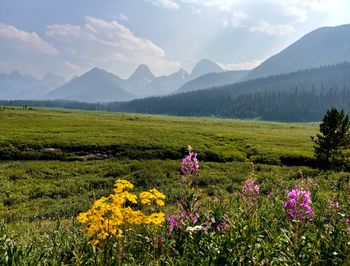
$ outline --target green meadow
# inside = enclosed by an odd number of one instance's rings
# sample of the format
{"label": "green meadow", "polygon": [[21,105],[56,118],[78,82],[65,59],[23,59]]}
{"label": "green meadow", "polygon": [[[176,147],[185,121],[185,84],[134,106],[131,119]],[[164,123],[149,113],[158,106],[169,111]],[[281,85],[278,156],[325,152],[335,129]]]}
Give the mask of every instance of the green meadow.
{"label": "green meadow", "polygon": [[[349,213],[350,176],[348,172],[323,171],[314,167],[312,136],[318,133],[318,123],[283,123],[213,118],[178,117],[66,110],[3,108],[0,112],[0,217],[1,222],[0,245],[0,265],[135,265],[140,264],[163,265],[199,265],[349,265],[350,240],[345,219]],[[133,227],[123,246],[123,258],[112,255],[120,253],[119,241],[109,247],[109,255],[91,246],[76,220],[78,214],[87,210],[95,200],[113,192],[113,184],[118,179],[126,179],[135,185],[135,191],[147,190],[155,187],[166,195],[166,205],[162,210],[169,215],[175,213],[183,196],[183,189],[179,183],[181,162],[189,144],[197,152],[200,165],[200,175],[193,178],[192,184],[201,203],[201,211],[216,209],[224,210],[229,228],[225,234],[189,235],[181,239],[181,249],[172,242],[160,247],[158,242],[157,253],[153,246],[148,249],[136,231],[149,237],[149,229]],[[295,227],[283,210],[286,193],[295,186],[305,186],[311,191],[315,216],[314,220],[303,227],[298,227],[298,234],[296,238]],[[260,185],[260,196],[254,203],[254,208],[247,211],[242,201],[242,187],[249,175]],[[338,201],[342,207],[338,212],[327,208],[329,200]],[[167,229],[165,225],[151,233],[166,236]]]}

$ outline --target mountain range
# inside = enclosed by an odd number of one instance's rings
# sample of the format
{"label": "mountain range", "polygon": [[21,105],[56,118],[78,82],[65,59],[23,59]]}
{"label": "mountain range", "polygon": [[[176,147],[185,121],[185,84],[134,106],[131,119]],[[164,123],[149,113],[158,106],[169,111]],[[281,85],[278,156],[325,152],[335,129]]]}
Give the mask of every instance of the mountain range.
{"label": "mountain range", "polygon": [[17,71],[15,71],[9,74],[3,73],[0,74],[0,99],[35,99],[44,97],[48,92],[62,85],[66,82],[64,78],[58,75],[55,75],[51,73],[47,73],[42,79],[37,79],[32,76],[28,75],[23,75]]}
{"label": "mountain range", "polygon": [[[95,68],[67,82],[60,76],[48,74],[40,80],[28,75],[23,75],[16,71],[10,74],[0,74],[0,99],[54,99],[71,100],[85,102],[98,102],[127,101],[137,98],[142,98],[154,96],[164,96],[216,87],[216,89],[231,84],[235,84],[266,77],[279,75],[279,78],[285,78],[282,74],[306,70],[323,66],[333,65],[344,62],[350,62],[350,25],[319,28],[307,34],[300,39],[277,54],[269,58],[256,68],[250,71],[225,71],[217,64],[207,59],[200,60],[194,67],[191,74],[182,69],[170,75],[156,77],[146,65],[139,65],[131,76],[126,80],[104,70]],[[249,91],[250,87],[242,86]]]}
{"label": "mountain range", "polygon": [[121,112],[178,115],[185,116],[212,116],[221,117],[254,118],[284,121],[316,121],[322,118],[326,110],[332,107],[340,108],[350,111],[350,62],[334,65],[261,78],[210,89],[193,91],[161,97],[151,97],[143,99],[137,99],[123,103],[108,106],[111,110]]}

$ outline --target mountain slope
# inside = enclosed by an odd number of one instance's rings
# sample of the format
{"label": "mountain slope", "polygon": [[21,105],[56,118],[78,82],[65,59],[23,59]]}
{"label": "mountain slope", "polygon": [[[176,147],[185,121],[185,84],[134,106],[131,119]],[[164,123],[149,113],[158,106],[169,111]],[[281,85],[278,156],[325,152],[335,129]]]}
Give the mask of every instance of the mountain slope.
{"label": "mountain slope", "polygon": [[68,83],[62,86],[47,94],[46,98],[51,99],[59,99],[72,100],[86,102],[97,102],[120,101],[131,100],[134,96],[120,87],[122,80],[118,77],[101,69],[95,68],[79,77],[72,80]]}
{"label": "mountain slope", "polygon": [[[264,114],[268,113],[276,114],[280,114],[281,120],[287,120],[288,115],[293,114],[293,120],[309,120],[314,117],[319,118],[325,110],[323,107],[336,106],[350,106],[348,99],[343,96],[350,94],[350,62],[336,65],[264,78],[260,78],[226,86],[220,88],[201,90],[161,97],[154,97],[143,99],[130,101],[121,105],[117,103],[115,111],[120,111],[140,113],[163,114],[189,116],[209,116],[249,118],[260,117],[264,118]],[[290,103],[294,103],[287,105],[289,96]],[[311,106],[317,111],[310,110]],[[268,100],[270,96],[273,101]],[[294,110],[305,110],[298,112]],[[285,114],[284,118],[281,114]],[[313,101],[311,105],[310,100]]]}
{"label": "mountain slope", "polygon": [[271,57],[250,72],[248,78],[251,79],[260,77],[264,77],[301,70],[327,65],[332,65],[346,61],[350,61],[350,24],[334,27],[323,27],[309,33],[279,53]]}
{"label": "mountain slope", "polygon": [[43,99],[47,93],[65,84],[65,79],[59,75],[55,75],[51,73],[47,73],[39,83],[38,85],[22,90],[18,93],[15,96],[16,99]]}
{"label": "mountain slope", "polygon": [[249,72],[248,70],[242,70],[240,71],[229,71],[218,73],[209,73],[192,80],[189,81],[179,88],[175,93],[187,92],[215,87],[217,87],[238,82],[245,78]]}
{"label": "mountain slope", "polygon": [[192,71],[191,75],[191,79],[194,79],[201,76],[209,73],[222,72],[223,70],[222,68],[215,63],[207,59],[201,59],[195,66]]}
{"label": "mountain slope", "polygon": [[185,70],[181,69],[179,71],[170,75],[166,76],[157,77],[143,88],[143,93],[145,94],[140,94],[140,96],[147,96],[164,95],[172,93],[175,91],[191,78],[190,77],[190,76]]}
{"label": "mountain slope", "polygon": [[0,74],[0,98],[3,99],[16,99],[16,94],[25,89],[27,89],[31,87],[39,85],[41,81],[29,75],[23,75],[17,71],[14,71],[13,73],[7,74],[4,73]]}

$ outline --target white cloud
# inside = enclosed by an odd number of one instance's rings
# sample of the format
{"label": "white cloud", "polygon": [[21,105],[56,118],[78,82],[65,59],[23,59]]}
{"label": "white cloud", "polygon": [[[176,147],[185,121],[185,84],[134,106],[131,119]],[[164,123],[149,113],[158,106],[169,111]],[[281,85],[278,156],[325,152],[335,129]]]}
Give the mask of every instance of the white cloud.
{"label": "white cloud", "polygon": [[83,60],[86,64],[90,64],[105,68],[118,73],[118,71],[114,71],[112,68],[123,65],[128,67],[132,66],[135,67],[139,64],[147,64],[157,75],[168,74],[180,68],[180,64],[166,59],[164,50],[149,40],[135,36],[128,28],[122,25],[115,20],[108,21],[89,16],[85,18],[85,24],[81,26],[66,24],[48,26],[46,34],[58,41],[64,43],[64,51],[68,54],[76,56],[79,60]]}
{"label": "white cloud", "polygon": [[223,25],[225,27],[230,26],[234,28],[246,28],[251,32],[255,32],[262,33],[268,35],[274,36],[278,35],[280,36],[287,35],[294,32],[294,27],[290,24],[273,24],[267,21],[263,20],[258,20],[254,18],[249,16],[243,12],[237,12],[232,14],[231,20],[224,20]]}
{"label": "white cloud", "polygon": [[118,17],[117,18],[123,21],[129,21],[129,17],[122,13],[119,13]]}
{"label": "white cloud", "polygon": [[249,30],[252,32],[257,32],[262,33],[273,36],[280,35],[280,36],[287,35],[294,32],[295,30],[293,26],[291,25],[285,25],[281,24],[273,25],[270,23],[266,21],[256,21],[256,24],[250,27]]}
{"label": "white cloud", "polygon": [[337,10],[337,6],[338,7],[345,1],[339,0],[331,0],[333,1],[327,0],[303,0],[305,1],[300,0],[298,1],[297,1],[299,5],[303,6],[309,9],[316,11],[328,11],[332,10],[333,11]]}
{"label": "white cloud", "polygon": [[261,64],[264,61],[262,60],[250,60],[252,61],[248,61],[239,63],[231,63],[227,64],[221,63],[217,63],[219,66],[225,70],[249,70],[254,68]]}
{"label": "white cloud", "polygon": [[69,24],[53,24],[55,25],[51,25],[47,26],[47,30],[46,35],[51,36],[56,35],[63,36],[80,37],[80,30],[81,30],[79,26],[77,26]]}
{"label": "white cloud", "polygon": [[3,39],[20,41],[21,47],[33,49],[42,53],[50,55],[55,55],[59,53],[59,51],[48,43],[39,37],[37,33],[33,32],[28,32],[21,30],[20,30],[13,26],[2,23],[0,23],[0,38]]}
{"label": "white cloud", "polygon": [[[340,21],[344,24],[344,19],[337,18],[338,14],[344,18],[345,14],[344,7],[349,7],[348,0],[281,0],[144,0],[152,3],[161,8],[177,10],[182,6],[187,6],[195,14],[198,10],[202,11],[206,8],[210,9],[214,9],[222,13],[223,19],[223,27],[231,26],[235,28],[239,27],[248,29],[249,31],[261,33],[272,36],[282,36],[294,33],[296,28],[310,19],[323,18],[323,25],[329,24],[336,25]],[[239,18],[236,14],[245,14],[246,18]]]}
{"label": "white cloud", "polygon": [[179,7],[179,5],[176,0],[145,0],[149,2],[150,2],[154,5],[158,7],[164,8],[166,9],[170,9],[177,10]]}
{"label": "white cloud", "polygon": [[149,2],[158,7],[167,9],[178,10],[181,4],[190,4],[191,6],[192,11],[198,12],[198,10],[202,10],[199,8],[194,8],[195,6],[199,7],[203,7],[214,8],[224,11],[232,10],[232,9],[235,4],[236,3],[241,1],[237,0],[144,0],[148,2]]}

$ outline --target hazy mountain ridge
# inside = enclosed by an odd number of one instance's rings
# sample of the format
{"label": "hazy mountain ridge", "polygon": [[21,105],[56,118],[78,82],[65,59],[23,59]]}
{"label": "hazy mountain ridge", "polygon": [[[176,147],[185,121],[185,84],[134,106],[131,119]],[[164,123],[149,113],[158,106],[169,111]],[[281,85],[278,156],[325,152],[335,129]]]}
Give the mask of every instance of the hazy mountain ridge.
{"label": "hazy mountain ridge", "polygon": [[86,102],[97,102],[120,101],[126,101],[135,98],[135,96],[123,89],[120,85],[123,81],[121,79],[113,74],[97,68],[95,68],[79,77],[74,79],[62,86],[47,94],[46,97],[48,99],[62,99],[79,101]]}
{"label": "hazy mountain ridge", "polygon": [[350,62],[336,65],[318,68],[243,82],[219,88],[194,91],[161,97],[151,97],[144,99],[138,99],[128,102],[86,103],[67,101],[0,101],[0,105],[55,107],[74,109],[96,110],[122,112],[177,115],[186,116],[208,116],[281,121],[320,121],[328,109],[334,107],[350,112]]}
{"label": "hazy mountain ridge", "polygon": [[[259,87],[255,82],[265,82],[259,78],[305,70],[316,67],[332,65],[346,61],[350,61],[350,25],[341,25],[343,26],[319,28],[309,33],[279,53],[271,57],[250,72],[240,71],[225,71],[217,64],[207,59],[200,60],[194,67],[190,75],[182,69],[170,75],[157,77],[151,71],[147,65],[139,65],[131,76],[127,79],[122,79],[112,73],[97,75],[88,79],[88,84],[84,81],[92,72],[90,71],[70,81],[62,87],[62,78],[52,75],[45,76],[41,81],[28,75],[24,76],[17,72],[9,74],[0,74],[0,99],[64,99],[93,102],[122,101],[153,96],[159,96],[223,86],[227,84],[234,84],[241,81],[259,79],[253,82],[253,88]],[[288,77],[281,75],[279,79]]]}
{"label": "hazy mountain ridge", "polygon": [[174,92],[186,82],[190,80],[190,76],[185,70],[181,69],[180,70],[174,73],[167,76],[163,76],[157,77],[151,82],[145,86],[144,90],[147,92],[144,96],[166,95]]}
{"label": "hazy mountain ridge", "polygon": [[7,74],[4,73],[0,74],[0,98],[5,99],[19,99],[17,98],[26,99],[35,99],[39,98],[43,96],[48,92],[53,89],[64,84],[65,83],[65,79],[59,75],[55,75],[51,73],[47,73],[41,80],[29,75],[23,75],[17,71]]}
{"label": "hazy mountain ridge", "polygon": [[[7,81],[4,74],[0,74],[0,88],[2,88],[3,94],[0,90],[0,98],[5,99],[63,99],[77,101],[99,102],[112,101],[122,101],[152,96],[158,96],[167,95],[175,92],[183,85],[187,82],[192,80],[193,76],[187,73],[185,70],[181,69],[174,73],[164,76],[155,76],[151,71],[148,66],[140,64],[135,70],[131,76],[127,79],[123,79],[114,74],[96,68],[89,71],[78,77],[75,77],[66,83],[62,77],[56,75],[50,74],[45,75],[42,80],[38,80],[30,76],[25,77],[32,80],[31,82],[21,82],[26,85],[17,89],[13,88],[12,83]],[[223,71],[218,65],[206,59],[202,59],[196,64],[192,72],[196,75],[210,71]],[[223,80],[215,76],[210,82],[206,81],[205,84],[197,85],[197,89],[203,89],[209,86],[215,86],[227,84],[227,77],[222,76]],[[14,72],[12,76],[19,76],[24,77],[18,73]],[[98,71],[101,75],[95,75]],[[12,93],[6,94],[4,91]]]}
{"label": "hazy mountain ridge", "polygon": [[205,59],[201,59],[194,67],[191,73],[191,79],[194,79],[201,76],[205,75],[209,73],[217,73],[225,71],[220,67],[220,66],[213,62],[208,59],[204,58]]}
{"label": "hazy mountain ridge", "polygon": [[[296,120],[297,115],[303,117],[303,121],[308,121],[318,118],[323,114],[325,106],[329,106],[333,104],[345,108],[350,111],[350,103],[344,95],[350,96],[350,62],[336,65],[318,68],[252,80],[222,87],[203,90],[194,91],[161,97],[154,97],[143,99],[134,100],[123,104],[117,104],[116,111],[156,114],[163,114],[187,116],[212,116],[246,118],[265,118],[267,111],[272,118],[274,113],[276,118],[278,113],[286,115],[278,117],[281,120],[288,121],[288,115],[294,114],[292,120]],[[333,90],[335,97],[330,97]],[[288,104],[288,96],[290,101],[293,105]],[[294,110],[297,106],[299,111]],[[316,110],[309,110],[313,108]]]}
{"label": "hazy mountain ridge", "polygon": [[249,70],[240,70],[238,71],[228,71],[217,73],[209,73],[189,81],[183,85],[176,91],[173,93],[178,93],[198,90],[211,88],[239,82],[247,76],[249,72]]}
{"label": "hazy mountain ridge", "polygon": [[271,57],[250,72],[247,78],[251,79],[286,73],[327,65],[332,65],[346,61],[350,62],[350,24],[333,27],[325,27],[319,28],[305,35],[300,39],[277,54]]}

